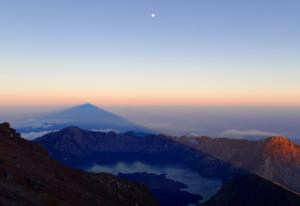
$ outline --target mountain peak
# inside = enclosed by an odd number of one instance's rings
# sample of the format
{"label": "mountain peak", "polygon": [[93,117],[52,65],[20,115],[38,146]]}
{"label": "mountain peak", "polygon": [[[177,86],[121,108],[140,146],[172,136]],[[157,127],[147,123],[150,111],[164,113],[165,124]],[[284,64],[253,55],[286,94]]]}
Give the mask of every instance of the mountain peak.
{"label": "mountain peak", "polygon": [[[120,132],[131,131],[140,131],[145,132],[149,130],[124,118],[123,117],[89,103],[84,104],[75,106],[71,108],[66,109],[37,119],[33,122],[32,121],[24,124],[25,126],[18,128],[18,131],[22,133],[32,134],[32,132],[42,132],[57,131],[70,126],[77,126],[83,129],[88,130],[112,130]],[[33,128],[31,125],[39,125]]]}
{"label": "mountain peak", "polygon": [[19,135],[20,134],[16,133],[16,130],[11,128],[9,123],[5,122],[3,123],[1,123],[0,126],[0,137],[9,137],[13,138],[15,137],[19,137]]}
{"label": "mountain peak", "polygon": [[270,142],[283,143],[290,142],[290,141],[287,137],[281,136],[273,136],[267,139],[268,142]]}
{"label": "mountain peak", "polygon": [[290,147],[295,144],[286,137],[282,136],[272,136],[274,137],[270,137],[266,139],[266,142],[269,147],[282,148]]}
{"label": "mountain peak", "polygon": [[271,157],[276,160],[280,159],[281,161],[288,162],[299,161],[298,157],[300,156],[300,147],[296,144],[295,144],[286,137],[280,136],[276,136],[266,139],[266,145],[264,150],[264,154],[265,158],[269,158]]}
{"label": "mountain peak", "polygon": [[7,122],[2,123],[0,125],[0,129],[1,131],[5,130],[9,130],[10,128],[10,124]]}
{"label": "mountain peak", "polygon": [[80,108],[93,109],[99,109],[96,105],[89,103],[86,103],[82,104],[78,106],[74,107],[76,108]]}
{"label": "mountain peak", "polygon": [[61,129],[62,132],[76,134],[77,132],[77,134],[83,131],[82,130],[82,129],[76,126],[72,126],[65,128],[62,130]]}

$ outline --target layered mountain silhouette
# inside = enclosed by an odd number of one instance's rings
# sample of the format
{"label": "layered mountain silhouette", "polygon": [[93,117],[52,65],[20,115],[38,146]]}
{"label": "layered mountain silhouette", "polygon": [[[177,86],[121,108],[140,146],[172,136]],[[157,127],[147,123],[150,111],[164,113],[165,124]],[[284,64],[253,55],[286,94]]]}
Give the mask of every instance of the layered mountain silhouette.
{"label": "layered mountain silhouette", "polygon": [[234,139],[201,137],[185,137],[179,138],[179,141],[197,150],[229,163],[234,166],[250,172],[285,186],[297,192],[300,192],[300,146],[294,143],[285,137],[275,136],[263,140],[257,141],[238,140]]}
{"label": "layered mountain silhouette", "polygon": [[244,173],[245,172],[235,168],[225,162],[211,156],[198,151],[174,140],[170,137],[163,135],[137,133],[135,132],[118,133],[112,132],[95,132],[81,129],[77,127],[69,127],[60,131],[47,134],[33,141],[45,147],[53,158],[70,166],[81,169],[97,164],[112,164],[120,161],[129,162],[139,161],[151,164],[158,164],[162,165],[171,164],[183,164],[196,170],[202,175],[206,177],[212,177],[225,180],[236,174]]}
{"label": "layered mountain silhouette", "polygon": [[40,134],[46,133],[51,131],[55,131],[71,126],[78,126],[85,129],[92,130],[110,130],[119,132],[132,131],[137,131],[148,132],[151,131],[142,126],[136,124],[122,117],[107,111],[89,103],[88,103],[68,109],[40,118],[27,122],[21,126],[17,128],[18,132],[23,133],[30,139],[34,139],[36,137],[41,136]]}
{"label": "layered mountain silhouette", "polygon": [[49,156],[46,150],[40,146],[22,139],[15,130],[10,128],[8,123],[0,124],[0,206],[35,206],[72,205],[76,206],[89,205],[122,206],[126,205],[131,206],[143,205],[146,206],[154,206],[158,205],[144,186],[133,183],[120,179],[108,174],[92,174],[68,168],[53,160]]}
{"label": "layered mountain silhouette", "polygon": [[[294,167],[294,162],[287,162],[287,165],[282,165],[283,161],[292,160],[296,157],[298,147],[284,138],[284,143],[280,143],[283,139],[278,137],[256,142],[236,140],[229,140],[225,139],[215,140],[207,137],[190,139],[183,138],[179,140],[163,135],[146,134],[142,135],[132,132],[118,134],[114,132],[95,132],[83,130],[77,127],[69,127],[58,132],[50,133],[34,141],[42,145],[49,150],[50,154],[56,159],[68,165],[82,169],[87,164],[94,165],[92,164],[110,163],[118,161],[139,161],[165,164],[180,163],[196,169],[202,176],[222,179],[224,184],[220,191],[202,206],[238,206],[242,205],[249,206],[276,206],[283,205],[296,206],[300,204],[300,196],[284,186],[251,173],[248,165],[254,166],[261,163],[259,159],[267,158],[271,162],[278,158],[278,165],[270,167],[277,182],[281,181],[279,174],[287,166],[290,175],[297,176],[296,170],[290,169]],[[288,149],[281,152],[282,144],[294,149],[292,150]],[[297,183],[284,185],[292,189],[299,184]],[[229,157],[236,158],[238,163],[231,162]],[[247,167],[241,167],[244,163]],[[257,151],[264,151],[262,154]],[[201,146],[197,146],[199,141]],[[278,168],[279,173],[275,172]],[[224,155],[226,158],[220,158]],[[208,154],[209,150],[212,155]],[[232,154],[231,156],[226,153]]]}

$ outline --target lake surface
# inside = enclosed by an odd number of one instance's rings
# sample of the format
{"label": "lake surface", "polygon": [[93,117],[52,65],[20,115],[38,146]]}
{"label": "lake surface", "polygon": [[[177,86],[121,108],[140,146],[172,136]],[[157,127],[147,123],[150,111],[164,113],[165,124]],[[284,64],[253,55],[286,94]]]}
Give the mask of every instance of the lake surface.
{"label": "lake surface", "polygon": [[128,163],[124,162],[118,162],[114,164],[100,165],[94,165],[87,170],[90,172],[97,173],[102,172],[111,173],[116,175],[121,174],[127,174],[140,173],[145,172],[159,175],[164,174],[166,178],[171,180],[185,184],[187,187],[181,190],[187,191],[187,192],[192,194],[201,195],[203,198],[202,202],[207,200],[215,194],[216,194],[222,185],[222,183],[220,180],[202,177],[198,172],[187,167],[179,165],[152,165],[137,161],[137,162]]}

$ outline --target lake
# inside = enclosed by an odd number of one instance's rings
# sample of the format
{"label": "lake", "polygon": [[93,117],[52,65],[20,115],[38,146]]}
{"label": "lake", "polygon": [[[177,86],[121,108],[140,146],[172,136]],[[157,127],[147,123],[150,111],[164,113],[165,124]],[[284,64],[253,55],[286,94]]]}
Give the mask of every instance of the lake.
{"label": "lake", "polygon": [[202,196],[202,200],[198,202],[206,201],[215,194],[216,194],[222,185],[221,181],[217,179],[206,178],[201,176],[198,172],[185,166],[179,165],[152,165],[139,161],[134,162],[118,162],[114,164],[94,165],[86,170],[90,172],[97,173],[102,172],[116,174],[114,175],[122,174],[126,174],[141,173],[145,172],[151,174],[161,175],[164,174],[167,179],[182,183],[187,186],[180,190],[185,191],[191,194],[200,195]]}

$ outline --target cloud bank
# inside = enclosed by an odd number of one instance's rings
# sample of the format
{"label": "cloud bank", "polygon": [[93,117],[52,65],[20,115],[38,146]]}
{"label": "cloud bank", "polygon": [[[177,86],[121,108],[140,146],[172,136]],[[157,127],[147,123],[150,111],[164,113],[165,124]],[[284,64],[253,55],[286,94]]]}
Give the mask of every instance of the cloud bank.
{"label": "cloud bank", "polygon": [[277,136],[281,135],[281,134],[273,132],[270,132],[258,130],[236,130],[234,129],[230,130],[222,131],[221,136],[233,138],[237,138],[254,137],[264,137]]}

